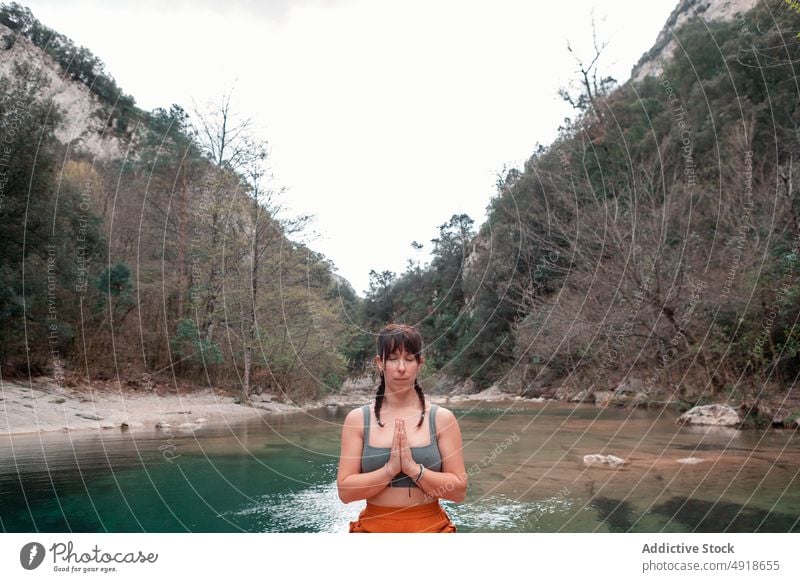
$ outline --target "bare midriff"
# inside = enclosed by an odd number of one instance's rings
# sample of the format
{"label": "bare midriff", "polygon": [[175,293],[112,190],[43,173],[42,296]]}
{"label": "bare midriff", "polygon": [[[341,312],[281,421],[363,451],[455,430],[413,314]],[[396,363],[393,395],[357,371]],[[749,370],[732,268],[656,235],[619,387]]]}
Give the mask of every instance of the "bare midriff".
{"label": "bare midriff", "polygon": [[[382,492],[366,500],[370,503],[388,507],[406,507],[428,503],[435,499],[426,496],[420,488],[416,486],[412,488],[404,487],[386,487]],[[409,489],[411,493],[409,497]]]}

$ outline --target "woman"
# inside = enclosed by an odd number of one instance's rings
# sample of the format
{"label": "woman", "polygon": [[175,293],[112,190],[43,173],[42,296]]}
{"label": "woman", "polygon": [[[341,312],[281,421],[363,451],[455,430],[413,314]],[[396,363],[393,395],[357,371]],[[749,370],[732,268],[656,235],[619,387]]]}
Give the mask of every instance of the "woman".
{"label": "woman", "polygon": [[428,402],[417,380],[423,362],[421,336],[414,327],[391,323],[379,332],[375,359],[381,378],[374,404],[352,410],[347,416],[343,425],[341,453],[337,481],[339,497],[345,504],[366,498],[367,504],[356,522],[350,522],[350,532],[363,533],[392,532],[456,532],[456,527],[439,504],[439,497],[459,502],[466,496],[467,478],[463,458],[461,433],[456,419],[451,411]]}

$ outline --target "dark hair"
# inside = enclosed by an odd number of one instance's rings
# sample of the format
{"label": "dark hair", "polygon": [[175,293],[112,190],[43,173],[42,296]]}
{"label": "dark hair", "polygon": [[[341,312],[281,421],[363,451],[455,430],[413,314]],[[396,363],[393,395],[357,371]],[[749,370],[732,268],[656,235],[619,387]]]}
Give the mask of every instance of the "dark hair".
{"label": "dark hair", "polygon": [[[421,361],[422,345],[422,338],[417,329],[410,325],[392,323],[385,326],[379,333],[377,339],[377,354],[385,364],[387,357],[396,351],[403,350],[413,355],[418,363]],[[381,371],[381,380],[377,390],[375,404],[375,413],[379,426],[384,426],[380,419],[380,411],[384,397],[385,389],[385,377]],[[420,401],[422,409],[417,427],[421,426],[424,418],[425,408],[425,400],[423,390],[415,377],[414,387]]]}

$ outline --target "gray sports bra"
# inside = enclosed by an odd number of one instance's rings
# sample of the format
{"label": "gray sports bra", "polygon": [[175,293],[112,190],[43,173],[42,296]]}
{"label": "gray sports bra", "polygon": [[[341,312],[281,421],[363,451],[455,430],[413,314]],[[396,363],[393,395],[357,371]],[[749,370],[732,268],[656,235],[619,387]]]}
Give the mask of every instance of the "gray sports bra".
{"label": "gray sports bra", "polygon": [[[364,419],[364,428],[363,447],[361,463],[361,473],[371,472],[385,465],[390,459],[391,447],[374,447],[369,444],[369,433],[371,414],[371,405],[366,405],[362,407]],[[431,405],[429,412],[430,438],[430,445],[419,447],[410,447],[415,461],[430,469],[439,472],[442,467],[441,456],[438,446],[438,440],[436,436],[435,421],[435,413],[438,405]],[[389,486],[400,487],[412,487],[416,486],[412,478],[401,471],[390,481]]]}

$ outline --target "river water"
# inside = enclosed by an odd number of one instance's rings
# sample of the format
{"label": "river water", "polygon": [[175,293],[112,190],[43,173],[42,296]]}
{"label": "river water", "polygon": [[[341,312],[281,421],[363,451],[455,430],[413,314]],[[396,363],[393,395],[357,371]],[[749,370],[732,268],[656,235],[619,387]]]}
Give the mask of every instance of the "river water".
{"label": "river water", "polygon": [[[465,462],[470,475],[468,495],[464,503],[441,502],[461,532],[800,532],[800,434],[794,431],[749,432],[675,425],[676,414],[642,410],[600,409],[584,405],[515,402],[447,405],[458,415],[463,437]],[[231,426],[205,427],[195,431],[117,431],[57,433],[0,437],[0,530],[10,532],[345,532],[365,503],[341,504],[335,486],[342,421],[349,408],[324,408],[312,412],[281,415]],[[623,466],[585,465],[584,454],[613,454],[627,461]],[[703,460],[695,465],[677,462],[690,457]]]}

